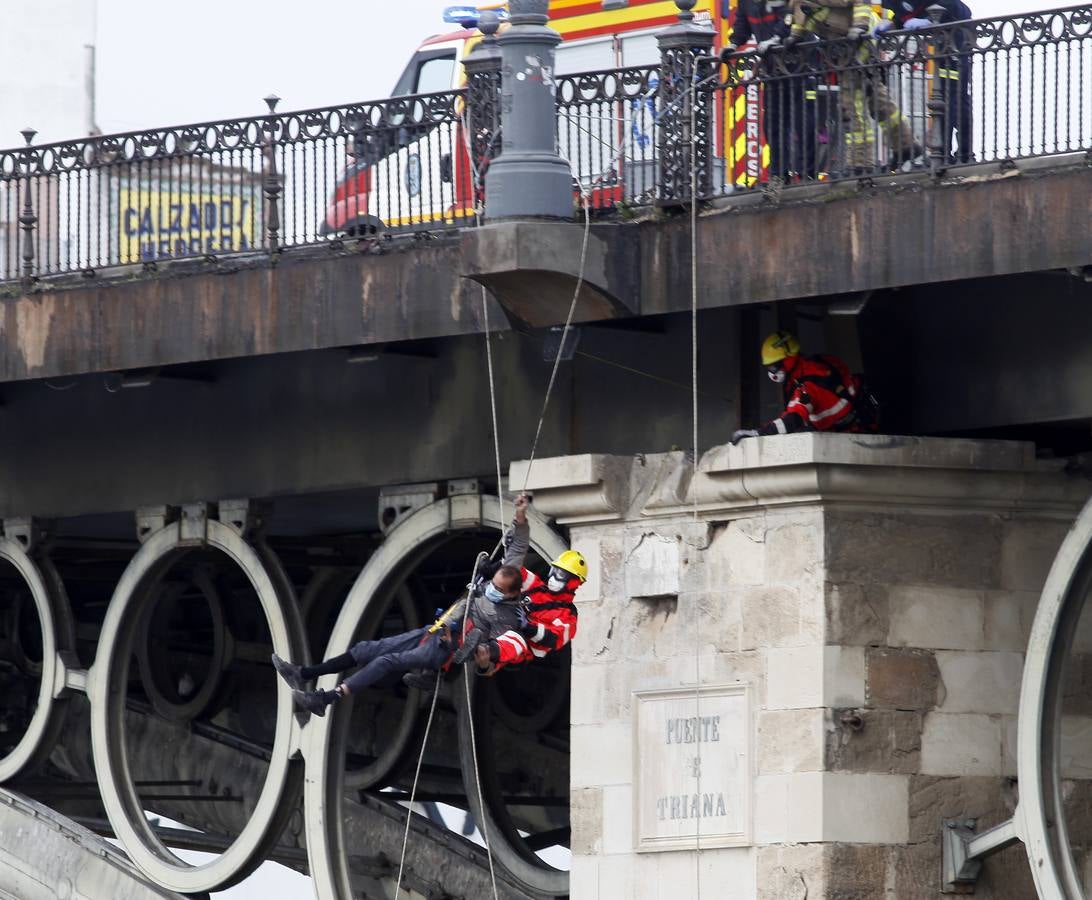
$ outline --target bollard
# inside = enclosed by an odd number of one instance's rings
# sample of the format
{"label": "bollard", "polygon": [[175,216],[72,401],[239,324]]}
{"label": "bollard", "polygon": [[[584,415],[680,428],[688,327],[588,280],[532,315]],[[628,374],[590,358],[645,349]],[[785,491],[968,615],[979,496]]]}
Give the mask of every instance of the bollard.
{"label": "bollard", "polygon": [[658,110],[659,201],[667,206],[691,201],[692,183],[691,165],[693,156],[692,141],[696,141],[697,197],[709,196],[713,191],[712,88],[699,88],[696,92],[696,107],[692,110],[695,81],[698,77],[698,57],[709,57],[715,39],[712,29],[695,24],[692,10],[697,0],[676,0],[679,22],[662,31],[658,37],[661,59]]}
{"label": "bollard", "polygon": [[32,183],[31,176],[35,163],[34,153],[31,149],[31,144],[37,133],[35,129],[27,127],[20,131],[26,144],[22,157],[22,164],[26,175],[23,206],[18,218],[23,233],[22,260],[22,280],[24,287],[29,287],[34,282],[34,232],[38,220],[32,204],[31,189]]}
{"label": "bollard", "polygon": [[554,79],[554,51],[561,37],[546,25],[549,0],[510,0],[509,7],[511,25],[498,39],[502,55],[501,116],[501,154],[491,162],[486,177],[486,218],[531,217],[571,218],[574,206],[572,176],[568,162],[556,150],[556,87]]}
{"label": "bollard", "polygon": [[[929,37],[928,49],[933,73],[933,80],[930,90],[927,106],[929,113],[929,124],[927,144],[930,172],[935,177],[939,177],[945,171],[949,140],[946,93],[937,89],[939,79],[937,74],[938,64],[937,52],[938,44],[938,37],[934,34]],[[933,25],[938,24],[945,9],[939,4],[928,6],[926,12]]]}
{"label": "bollard", "polygon": [[263,143],[263,191],[266,201],[265,219],[268,248],[271,254],[277,254],[279,246],[280,215],[279,210],[279,199],[283,186],[283,181],[277,170],[276,161],[276,137],[278,128],[274,110],[281,99],[272,94],[263,99],[269,110],[269,116],[263,127],[264,136]]}

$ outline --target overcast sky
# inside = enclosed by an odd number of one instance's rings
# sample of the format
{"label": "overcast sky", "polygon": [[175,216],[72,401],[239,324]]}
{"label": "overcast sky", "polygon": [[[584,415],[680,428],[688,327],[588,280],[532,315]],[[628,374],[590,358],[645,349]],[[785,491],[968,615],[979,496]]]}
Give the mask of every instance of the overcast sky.
{"label": "overcast sky", "polygon": [[427,36],[455,29],[442,21],[442,10],[454,0],[318,0],[310,3],[288,0],[189,0],[185,4],[165,3],[134,4],[125,0],[98,0],[97,69],[97,124],[107,132],[259,114],[266,110],[262,98],[273,92],[282,98],[281,111],[332,105],[387,96],[416,46]]}
{"label": "overcast sky", "polygon": [[[97,71],[98,123],[105,133],[258,114],[266,110],[261,98],[272,92],[282,97],[281,111],[386,97],[412,52],[424,37],[450,29],[440,16],[451,0],[323,0],[306,4],[292,0],[188,0],[185,4],[163,3],[135,4],[124,0],[98,0]],[[1050,0],[967,0],[977,17],[1064,6]]]}

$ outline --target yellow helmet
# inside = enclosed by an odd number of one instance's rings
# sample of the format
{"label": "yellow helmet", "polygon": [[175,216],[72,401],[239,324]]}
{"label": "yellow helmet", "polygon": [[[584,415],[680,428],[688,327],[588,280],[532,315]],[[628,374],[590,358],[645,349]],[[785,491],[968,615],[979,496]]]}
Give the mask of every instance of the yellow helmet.
{"label": "yellow helmet", "polygon": [[762,365],[767,366],[782,361],[787,357],[799,355],[801,348],[799,340],[791,333],[787,331],[778,331],[769,335],[762,344],[761,353]]}
{"label": "yellow helmet", "polygon": [[561,553],[550,565],[561,569],[580,579],[581,582],[586,581],[588,569],[586,560],[580,552],[573,550],[568,550]]}

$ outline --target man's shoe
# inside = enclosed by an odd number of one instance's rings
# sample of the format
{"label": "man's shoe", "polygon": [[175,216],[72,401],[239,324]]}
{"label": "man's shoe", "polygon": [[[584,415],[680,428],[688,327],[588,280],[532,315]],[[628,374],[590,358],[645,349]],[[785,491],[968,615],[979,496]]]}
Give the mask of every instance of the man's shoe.
{"label": "man's shoe", "polygon": [[435,690],[438,681],[436,673],[425,670],[417,672],[408,672],[403,675],[402,680],[405,685],[411,688],[430,694]]}
{"label": "man's shoe", "polygon": [[292,697],[296,705],[306,710],[315,716],[324,717],[327,705],[321,693],[306,691],[296,689],[292,691]]}
{"label": "man's shoe", "polygon": [[284,660],[274,653],[271,657],[272,663],[277,672],[292,689],[301,691],[305,690],[306,683],[301,674],[301,666],[290,663]]}

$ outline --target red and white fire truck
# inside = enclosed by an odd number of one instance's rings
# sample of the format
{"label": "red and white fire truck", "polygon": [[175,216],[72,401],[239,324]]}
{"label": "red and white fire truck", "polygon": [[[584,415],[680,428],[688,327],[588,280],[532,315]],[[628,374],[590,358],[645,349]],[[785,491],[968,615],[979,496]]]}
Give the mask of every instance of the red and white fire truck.
{"label": "red and white fire truck", "polygon": [[[393,129],[400,137],[385,139],[369,152],[356,147],[328,205],[322,233],[361,233],[379,228],[454,221],[475,215],[474,180],[463,127],[459,124],[424,134],[422,129]],[[549,24],[563,39],[556,52],[555,76],[658,63],[657,33],[677,21],[678,9],[672,0],[549,0]],[[484,9],[496,9],[504,22],[507,4],[449,7],[444,20],[460,26],[458,30],[428,38],[419,46],[395,85],[392,97],[454,90],[466,84],[462,62],[482,38],[475,25]],[[735,184],[755,182],[762,172],[764,151],[761,141],[759,90],[741,90],[718,110],[718,155],[726,179]],[[734,0],[697,0],[694,20],[713,29],[716,49],[726,42]],[[577,181],[593,182],[596,172],[577,172]]]}

